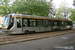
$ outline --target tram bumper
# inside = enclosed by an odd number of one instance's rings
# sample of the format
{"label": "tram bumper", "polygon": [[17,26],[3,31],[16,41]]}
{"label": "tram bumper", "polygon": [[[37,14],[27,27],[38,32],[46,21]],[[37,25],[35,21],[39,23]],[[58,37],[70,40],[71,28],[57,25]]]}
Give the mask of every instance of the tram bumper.
{"label": "tram bumper", "polygon": [[1,31],[6,34],[14,34],[17,33],[10,30],[6,30],[2,29]]}
{"label": "tram bumper", "polygon": [[0,34],[7,34],[2,30],[0,30]]}

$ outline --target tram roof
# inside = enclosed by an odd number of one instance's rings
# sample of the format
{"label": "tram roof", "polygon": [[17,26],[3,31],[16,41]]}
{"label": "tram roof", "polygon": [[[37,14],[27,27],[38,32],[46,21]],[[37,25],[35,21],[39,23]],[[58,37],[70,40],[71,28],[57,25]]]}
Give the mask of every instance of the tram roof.
{"label": "tram roof", "polygon": [[53,18],[44,16],[40,16],[32,15],[20,14],[10,14],[14,17],[25,18],[29,18],[36,19],[40,19],[51,20],[51,19],[55,20],[66,21],[71,21],[73,20],[62,18]]}

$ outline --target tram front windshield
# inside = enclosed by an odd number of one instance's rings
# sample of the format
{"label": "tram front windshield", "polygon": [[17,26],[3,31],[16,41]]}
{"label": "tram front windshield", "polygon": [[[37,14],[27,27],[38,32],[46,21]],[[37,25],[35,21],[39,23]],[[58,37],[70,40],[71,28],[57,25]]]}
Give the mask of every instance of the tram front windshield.
{"label": "tram front windshield", "polygon": [[8,25],[11,18],[10,16],[6,16],[4,20],[3,27],[9,26]]}

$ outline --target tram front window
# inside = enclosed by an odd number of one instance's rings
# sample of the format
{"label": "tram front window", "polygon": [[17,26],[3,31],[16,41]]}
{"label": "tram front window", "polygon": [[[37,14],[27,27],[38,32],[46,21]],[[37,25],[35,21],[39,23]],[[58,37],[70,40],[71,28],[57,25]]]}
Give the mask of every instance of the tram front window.
{"label": "tram front window", "polygon": [[4,21],[3,26],[4,27],[8,26],[10,19],[10,17],[5,17]]}
{"label": "tram front window", "polygon": [[12,18],[11,22],[9,24],[8,29],[7,27],[8,30],[13,26],[14,22],[14,18]]}

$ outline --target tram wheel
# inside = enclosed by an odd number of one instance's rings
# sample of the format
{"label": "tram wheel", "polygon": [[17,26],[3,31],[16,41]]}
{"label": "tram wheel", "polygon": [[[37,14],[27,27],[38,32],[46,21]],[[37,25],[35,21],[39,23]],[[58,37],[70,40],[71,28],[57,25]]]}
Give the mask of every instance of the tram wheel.
{"label": "tram wheel", "polygon": [[27,30],[26,29],[25,34],[29,34],[29,31]]}

